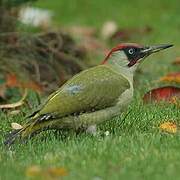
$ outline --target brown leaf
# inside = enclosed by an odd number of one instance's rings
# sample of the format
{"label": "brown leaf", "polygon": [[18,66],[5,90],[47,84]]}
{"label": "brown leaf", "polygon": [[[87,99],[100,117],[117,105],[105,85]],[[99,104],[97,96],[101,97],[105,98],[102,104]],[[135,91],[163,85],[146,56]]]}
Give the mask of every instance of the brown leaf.
{"label": "brown leaf", "polygon": [[160,77],[160,81],[167,82],[171,82],[180,83],[180,72],[176,72],[178,73],[172,73],[168,74],[165,76],[161,78]]}
{"label": "brown leaf", "polygon": [[180,97],[180,88],[172,86],[165,86],[167,87],[156,88],[158,89],[153,89],[145,94],[143,98],[143,100],[145,103],[154,101],[158,102],[164,100],[162,101],[167,101],[171,102],[173,97],[176,97],[178,100]]}
{"label": "brown leaf", "polygon": [[180,65],[180,57],[178,57],[174,60],[176,61],[173,61],[173,64],[176,65]]}
{"label": "brown leaf", "polygon": [[164,131],[170,133],[176,133],[177,131],[177,125],[175,123],[171,122],[165,122],[161,124],[159,128]]}
{"label": "brown leaf", "polygon": [[42,92],[43,90],[43,86],[36,82],[32,81],[26,82],[22,82],[18,80],[16,75],[14,74],[8,74],[6,78],[6,86],[9,87],[16,87],[25,89],[28,88],[26,89],[31,89],[38,92]]}
{"label": "brown leaf", "polygon": [[7,74],[6,79],[6,85],[9,87],[19,87],[20,84],[19,83],[15,74]]}
{"label": "brown leaf", "polygon": [[42,92],[43,90],[43,86],[35,82],[31,81],[27,83],[23,83],[20,85],[24,88],[31,89],[38,92]]}

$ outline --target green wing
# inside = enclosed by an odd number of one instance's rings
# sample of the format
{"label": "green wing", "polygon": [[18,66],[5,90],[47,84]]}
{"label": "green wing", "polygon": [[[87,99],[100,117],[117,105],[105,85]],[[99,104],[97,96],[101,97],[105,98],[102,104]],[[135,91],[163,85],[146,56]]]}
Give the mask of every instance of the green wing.
{"label": "green wing", "polygon": [[100,65],[81,72],[68,81],[60,88],[56,92],[49,96],[48,100],[46,102],[40,110],[34,117],[37,117],[46,114],[51,114],[58,115],[58,117],[69,116],[67,115],[77,114],[85,112],[89,112],[97,110],[106,108],[116,104],[118,98],[124,91],[130,87],[129,83],[124,77],[105,65]]}

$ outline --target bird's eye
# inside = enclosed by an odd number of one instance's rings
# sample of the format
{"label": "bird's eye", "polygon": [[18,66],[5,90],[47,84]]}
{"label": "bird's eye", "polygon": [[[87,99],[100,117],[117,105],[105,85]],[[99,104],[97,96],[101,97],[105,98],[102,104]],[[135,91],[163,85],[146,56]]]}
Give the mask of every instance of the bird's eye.
{"label": "bird's eye", "polygon": [[129,54],[133,54],[134,53],[134,49],[132,48],[128,50],[128,52]]}

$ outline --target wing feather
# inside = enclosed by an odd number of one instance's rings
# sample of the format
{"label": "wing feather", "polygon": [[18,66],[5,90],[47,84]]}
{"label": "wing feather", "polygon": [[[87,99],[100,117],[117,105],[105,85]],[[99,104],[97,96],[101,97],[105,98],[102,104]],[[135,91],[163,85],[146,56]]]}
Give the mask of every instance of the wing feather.
{"label": "wing feather", "polygon": [[45,114],[51,114],[58,115],[58,117],[69,116],[67,115],[77,114],[85,112],[90,112],[112,106],[117,102],[119,96],[126,90],[130,87],[128,80],[124,78],[124,77],[105,65],[100,65],[81,72],[68,81],[57,91],[50,96],[39,112],[35,115],[36,117]]}

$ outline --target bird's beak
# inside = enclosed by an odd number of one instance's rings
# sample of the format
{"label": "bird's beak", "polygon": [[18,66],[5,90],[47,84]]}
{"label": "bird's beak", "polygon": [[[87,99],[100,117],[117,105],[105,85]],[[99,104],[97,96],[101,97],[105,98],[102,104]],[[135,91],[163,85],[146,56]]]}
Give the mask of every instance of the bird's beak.
{"label": "bird's beak", "polygon": [[142,56],[142,57],[146,57],[153,53],[155,53],[165,49],[169,48],[173,46],[172,44],[163,44],[163,45],[149,46],[142,48],[141,52],[140,52]]}

